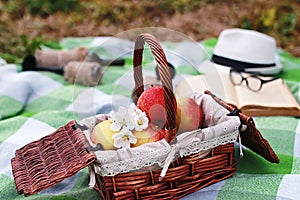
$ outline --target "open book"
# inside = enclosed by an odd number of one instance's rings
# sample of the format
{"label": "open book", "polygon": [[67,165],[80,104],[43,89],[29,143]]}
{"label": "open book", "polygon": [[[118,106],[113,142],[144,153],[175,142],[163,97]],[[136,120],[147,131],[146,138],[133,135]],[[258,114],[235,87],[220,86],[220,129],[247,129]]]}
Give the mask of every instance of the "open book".
{"label": "open book", "polygon": [[184,78],[175,88],[176,97],[185,96],[191,96],[195,92],[204,93],[205,90],[209,90],[217,96],[228,103],[236,105],[243,113],[249,116],[300,116],[300,107],[289,88],[281,78],[264,84],[259,92],[254,92],[248,89],[244,81],[240,86],[235,86],[231,83],[229,75],[229,70],[220,70],[219,68],[218,73],[211,73]]}

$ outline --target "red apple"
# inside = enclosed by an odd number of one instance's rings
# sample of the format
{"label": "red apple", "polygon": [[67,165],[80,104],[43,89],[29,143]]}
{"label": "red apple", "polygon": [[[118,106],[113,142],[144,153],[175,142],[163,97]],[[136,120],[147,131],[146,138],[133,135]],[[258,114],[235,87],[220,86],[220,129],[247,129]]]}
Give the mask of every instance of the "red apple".
{"label": "red apple", "polygon": [[137,139],[137,142],[134,144],[132,144],[132,147],[136,147],[146,143],[155,142],[160,140],[164,138],[165,134],[165,130],[160,128],[157,126],[150,124],[149,124],[148,128],[141,131],[137,131],[135,130],[133,131],[133,135],[135,135]]}
{"label": "red apple", "polygon": [[[164,93],[163,86],[155,86],[149,88],[142,93],[137,102],[137,107],[143,111],[145,112],[149,119],[150,123],[151,123],[161,128],[163,128],[166,122],[166,115],[167,115],[165,107]],[[176,99],[174,97],[174,101],[176,102]],[[175,108],[177,105],[175,102]]]}
{"label": "red apple", "polygon": [[203,112],[199,105],[195,102],[195,100],[189,97],[181,97],[177,99],[176,126],[178,134],[179,133],[195,130],[198,129],[202,126],[203,120]]}

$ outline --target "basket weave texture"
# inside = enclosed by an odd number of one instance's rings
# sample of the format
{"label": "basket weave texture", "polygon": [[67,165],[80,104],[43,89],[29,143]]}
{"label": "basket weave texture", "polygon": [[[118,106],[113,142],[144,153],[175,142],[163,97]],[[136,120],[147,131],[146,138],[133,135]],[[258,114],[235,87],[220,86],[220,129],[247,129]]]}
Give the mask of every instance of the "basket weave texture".
{"label": "basket weave texture", "polygon": [[64,126],[58,129],[53,133],[38,140],[28,144],[22,148],[16,151],[15,156],[11,161],[13,173],[17,190],[19,194],[24,193],[25,196],[29,196],[49,187],[73,175],[81,169],[94,162],[96,158],[93,152],[89,153],[87,152],[86,148],[89,144],[80,128],[77,128],[77,124],[74,120]]}
{"label": "basket weave texture", "polygon": [[121,174],[114,176],[102,176],[98,174],[96,176],[96,186],[95,188],[99,193],[102,199],[150,199],[178,199],[214,183],[218,182],[232,176],[236,170],[236,163],[234,159],[234,143],[230,143],[225,145],[221,145],[211,150],[210,154],[204,158],[200,159],[197,153],[186,157],[180,158],[173,162],[168,170],[167,174],[161,182],[159,179],[161,169],[152,171],[150,167],[146,172],[133,172]]}

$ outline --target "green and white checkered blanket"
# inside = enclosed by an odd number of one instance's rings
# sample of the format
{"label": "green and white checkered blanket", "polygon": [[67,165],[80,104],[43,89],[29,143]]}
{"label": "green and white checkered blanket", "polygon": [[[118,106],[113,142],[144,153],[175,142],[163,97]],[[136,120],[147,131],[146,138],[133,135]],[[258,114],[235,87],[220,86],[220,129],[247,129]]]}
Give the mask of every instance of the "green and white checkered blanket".
{"label": "green and white checkered blanket", "polygon": [[[134,85],[132,70],[132,52],[134,43],[130,41],[105,37],[89,38],[67,38],[61,41],[61,46],[67,49],[83,46],[98,53],[102,57],[113,59],[123,57],[126,61],[124,67],[107,67],[99,85],[95,87],[88,87],[76,84],[69,84],[65,81],[63,76],[49,72],[21,72],[21,66],[10,64],[1,64],[0,69],[0,199],[99,199],[98,193],[88,187],[89,178],[87,168],[83,169],[73,176],[52,187],[32,196],[26,197],[17,193],[12,173],[10,160],[15,155],[15,150],[27,144],[53,132],[73,119],[78,120],[100,113],[107,113],[112,109],[121,105],[127,106],[131,101],[131,93]],[[271,164],[258,155],[245,148],[243,158],[237,157],[237,172],[230,178],[207,187],[183,198],[184,199],[300,199],[300,122],[298,118],[292,117],[282,117],[258,117],[254,119],[257,127],[278,155],[280,159],[280,164]],[[191,48],[190,43],[175,43],[167,42],[163,44],[169,62],[173,63],[177,73],[174,79],[174,85],[183,77],[199,74],[194,67],[207,58],[216,43],[216,39],[210,39],[198,43],[199,49]],[[282,76],[290,88],[296,99],[300,101],[300,60],[279,49],[278,50],[285,71]],[[144,64],[145,62],[144,76],[155,76],[154,70],[155,66],[153,59],[149,52],[145,48]]]}

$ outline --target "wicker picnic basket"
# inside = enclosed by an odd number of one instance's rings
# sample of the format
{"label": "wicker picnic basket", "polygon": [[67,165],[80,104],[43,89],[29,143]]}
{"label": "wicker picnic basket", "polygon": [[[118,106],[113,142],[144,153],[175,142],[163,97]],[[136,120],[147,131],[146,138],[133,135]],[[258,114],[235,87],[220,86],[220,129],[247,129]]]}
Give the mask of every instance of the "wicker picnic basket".
{"label": "wicker picnic basket", "polygon": [[[177,199],[202,188],[232,176],[236,169],[236,164],[234,160],[234,147],[233,143],[218,146],[211,150],[209,154],[204,158],[200,158],[198,153],[185,157],[179,157],[173,162],[169,168],[166,176],[160,181],[161,169],[154,170],[150,167],[146,170],[139,172],[132,172],[120,174],[113,176],[103,176],[96,174],[96,189],[100,194],[103,199]],[[165,138],[168,142],[172,141],[175,137],[176,133],[175,126],[175,107],[173,99],[172,80],[170,76],[166,58],[162,49],[158,41],[152,35],[146,34],[141,34],[136,40],[133,60],[134,68],[135,92],[135,99],[137,100],[143,92],[144,88],[142,70],[142,56],[145,42],[149,45],[158,67],[158,71],[161,78],[161,82],[164,87],[164,94],[167,114],[166,129],[167,134]]]}
{"label": "wicker picnic basket", "polygon": [[[205,120],[209,117],[210,122],[204,123],[208,126],[218,125],[220,118],[229,119],[234,118],[231,139],[220,142],[221,137],[212,139],[208,141],[195,140],[194,136],[203,134],[208,127],[201,127],[201,129],[186,133],[188,141],[182,136],[183,140],[176,136],[176,119],[174,101],[173,87],[165,55],[161,46],[155,37],[149,34],[140,34],[136,40],[134,54],[134,66],[135,96],[137,100],[144,90],[142,70],[142,58],[145,42],[149,45],[158,67],[159,74],[164,90],[164,96],[166,104],[167,119],[165,128],[167,133],[163,143],[166,147],[166,157],[170,162],[165,169],[165,163],[148,163],[144,165],[135,166],[127,171],[123,169],[118,172],[101,173],[105,166],[101,161],[104,157],[99,157],[97,153],[116,153],[116,151],[100,151],[96,145],[91,144],[88,134],[96,124],[103,120],[107,119],[107,115],[103,114],[89,118],[80,122],[72,121],[57,130],[53,133],[27,145],[16,151],[16,155],[12,160],[12,168],[17,190],[27,196],[38,192],[56,184],[66,178],[73,175],[81,169],[88,166],[91,178],[92,186],[99,192],[101,199],[177,199],[212,184],[228,178],[233,175],[236,170],[236,163],[234,157],[234,142],[238,135],[240,122],[238,116],[228,116],[223,112],[219,112],[223,107],[217,104],[217,112],[213,113],[209,109],[205,115]],[[206,104],[202,102],[200,106],[205,110]],[[116,167],[123,162],[123,160],[115,164]],[[231,131],[224,129],[224,134]],[[144,149],[143,145],[135,148]],[[213,99],[210,104],[217,103]],[[163,170],[165,170],[165,175],[161,176]],[[213,134],[215,130],[209,129]],[[189,149],[188,154],[184,149]],[[113,169],[106,167],[108,171]],[[170,157],[171,151],[175,150]],[[206,95],[206,99],[211,97]]]}

